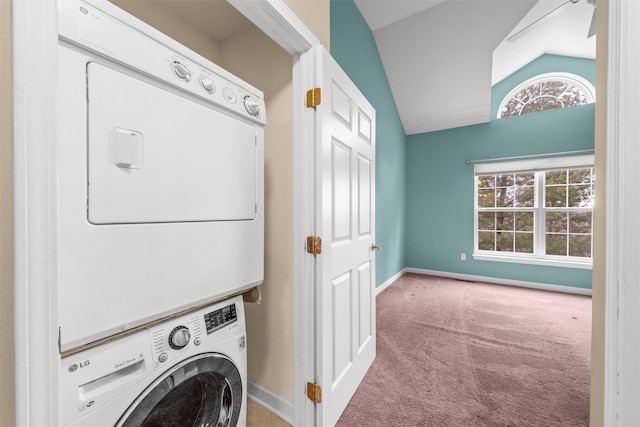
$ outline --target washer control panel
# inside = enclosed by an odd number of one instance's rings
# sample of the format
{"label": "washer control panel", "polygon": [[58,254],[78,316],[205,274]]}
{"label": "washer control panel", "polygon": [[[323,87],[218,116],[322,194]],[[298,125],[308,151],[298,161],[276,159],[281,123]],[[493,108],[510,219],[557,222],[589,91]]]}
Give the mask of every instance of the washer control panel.
{"label": "washer control panel", "polygon": [[190,334],[189,329],[185,326],[176,326],[171,332],[168,339],[170,347],[174,349],[180,349],[185,347],[189,342],[190,338]]}
{"label": "washer control panel", "polygon": [[206,329],[208,335],[228,325],[237,321],[237,316],[236,307],[234,303],[229,305],[221,308],[211,312],[205,314],[204,318]]}
{"label": "washer control panel", "polygon": [[225,338],[225,334],[230,337],[237,333],[237,325],[242,315],[235,302],[231,303],[227,301],[176,318],[149,329],[151,337],[153,354],[152,359],[155,370],[168,364],[177,357],[182,357],[186,352],[199,351],[209,342],[217,342]]}
{"label": "washer control panel", "polygon": [[195,344],[196,340],[200,343],[203,332],[199,317],[195,314],[191,314],[180,318],[172,322],[167,322],[160,326],[150,329],[152,344],[154,369],[164,365],[182,352],[191,350]]}

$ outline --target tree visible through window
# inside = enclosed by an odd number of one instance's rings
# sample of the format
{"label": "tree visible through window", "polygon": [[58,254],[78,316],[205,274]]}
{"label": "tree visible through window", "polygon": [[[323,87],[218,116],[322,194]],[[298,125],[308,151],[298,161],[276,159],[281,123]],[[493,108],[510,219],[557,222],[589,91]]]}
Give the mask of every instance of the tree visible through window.
{"label": "tree visible through window", "polygon": [[591,257],[592,225],[594,194],[594,182],[593,169],[575,169],[577,170],[547,171],[545,175],[545,220],[546,254],[564,256]]}
{"label": "tree visible through window", "polygon": [[[506,256],[521,256],[535,258],[569,259],[590,261],[592,254],[593,214],[595,178],[592,166],[563,167],[540,170],[507,171],[499,172],[500,164],[487,166],[490,173],[476,172],[476,253],[498,254]],[[492,166],[499,169],[491,172]]]}
{"label": "tree visible through window", "polygon": [[498,110],[498,118],[502,118],[535,112],[562,108],[593,103],[595,99],[595,90],[589,82],[579,76],[565,73],[550,73],[537,76],[524,82],[511,91],[503,100]]}
{"label": "tree visible through window", "polygon": [[482,250],[521,253],[533,253],[533,244],[534,240],[533,229],[535,198],[535,176],[532,172],[524,174],[507,174],[478,176],[478,248]]}

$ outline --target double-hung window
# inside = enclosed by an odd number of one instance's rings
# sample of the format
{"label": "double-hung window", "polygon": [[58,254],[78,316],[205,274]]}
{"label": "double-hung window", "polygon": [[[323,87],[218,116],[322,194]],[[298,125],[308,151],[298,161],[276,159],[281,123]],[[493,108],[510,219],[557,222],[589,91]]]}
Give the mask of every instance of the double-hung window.
{"label": "double-hung window", "polygon": [[475,164],[475,244],[474,259],[553,265],[588,268],[592,266],[594,188],[593,155],[508,162]]}

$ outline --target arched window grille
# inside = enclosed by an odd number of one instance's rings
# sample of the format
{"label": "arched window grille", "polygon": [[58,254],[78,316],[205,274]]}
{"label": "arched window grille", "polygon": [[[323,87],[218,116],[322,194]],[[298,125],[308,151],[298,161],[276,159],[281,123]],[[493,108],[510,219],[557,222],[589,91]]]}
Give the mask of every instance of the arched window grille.
{"label": "arched window grille", "polygon": [[595,102],[595,89],[589,81],[577,75],[566,73],[548,73],[539,75],[527,80],[516,87],[503,99],[497,113],[497,118],[502,118],[521,115],[536,112],[587,104]]}

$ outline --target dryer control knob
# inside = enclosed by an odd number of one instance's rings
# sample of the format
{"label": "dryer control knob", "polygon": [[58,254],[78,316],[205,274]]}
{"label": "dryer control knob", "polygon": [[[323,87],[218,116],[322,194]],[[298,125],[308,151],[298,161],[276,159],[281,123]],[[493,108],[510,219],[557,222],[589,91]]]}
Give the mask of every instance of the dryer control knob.
{"label": "dryer control knob", "polygon": [[215,90],[215,85],[213,80],[209,77],[202,77],[200,81],[203,88],[204,89],[209,93],[213,93]]}
{"label": "dryer control knob", "polygon": [[191,78],[191,73],[187,66],[178,61],[173,61],[170,65],[175,75],[180,79],[184,81],[189,82]]}
{"label": "dryer control knob", "polygon": [[169,344],[171,348],[176,349],[181,349],[185,347],[189,343],[190,337],[190,333],[188,328],[184,326],[178,326],[172,330],[169,336]]}
{"label": "dryer control knob", "polygon": [[248,95],[244,97],[244,104],[245,108],[249,114],[253,116],[257,116],[259,114],[260,110],[260,104],[254,99],[250,96],[248,96]]}

